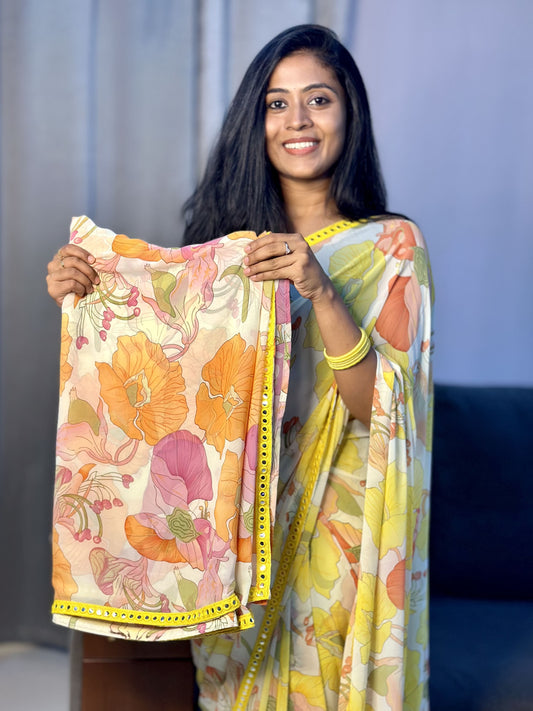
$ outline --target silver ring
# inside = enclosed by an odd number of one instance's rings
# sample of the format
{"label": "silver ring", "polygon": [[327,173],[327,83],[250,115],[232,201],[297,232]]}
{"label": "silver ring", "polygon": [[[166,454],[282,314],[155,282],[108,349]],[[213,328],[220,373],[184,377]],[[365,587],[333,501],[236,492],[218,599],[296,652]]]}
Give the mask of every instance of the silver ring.
{"label": "silver ring", "polygon": [[289,246],[287,242],[284,242],[285,248],[285,255],[293,254],[292,253],[292,251]]}

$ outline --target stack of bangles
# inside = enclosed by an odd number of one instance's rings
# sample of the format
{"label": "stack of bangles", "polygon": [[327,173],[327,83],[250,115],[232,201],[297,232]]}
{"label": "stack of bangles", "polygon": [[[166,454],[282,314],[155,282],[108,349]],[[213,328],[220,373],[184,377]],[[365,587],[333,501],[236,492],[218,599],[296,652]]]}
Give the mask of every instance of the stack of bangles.
{"label": "stack of bangles", "polygon": [[371,346],[371,342],[368,336],[364,330],[360,327],[361,337],[353,349],[340,356],[329,356],[324,348],[324,354],[326,361],[332,370],[344,370],[356,365],[363,360],[370,350]]}

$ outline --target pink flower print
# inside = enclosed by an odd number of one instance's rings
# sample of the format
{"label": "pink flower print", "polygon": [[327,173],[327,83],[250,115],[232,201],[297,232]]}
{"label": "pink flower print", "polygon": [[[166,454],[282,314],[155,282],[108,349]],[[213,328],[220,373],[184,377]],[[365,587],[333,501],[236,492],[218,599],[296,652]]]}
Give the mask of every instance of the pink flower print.
{"label": "pink flower print", "polygon": [[173,507],[184,507],[195,499],[211,500],[213,495],[211,476],[201,439],[185,430],[172,433],[161,439],[154,448],[151,469],[152,481],[166,503]]}
{"label": "pink flower print", "polygon": [[82,452],[86,454],[90,461],[111,462],[113,458],[106,448],[107,442],[108,428],[103,413],[103,402],[99,400],[96,411],[90,403],[78,397],[76,389],[72,388],[70,392],[70,402],[68,420],[59,428],[57,438],[57,455],[65,461],[70,461],[78,457]]}
{"label": "pink flower print", "polygon": [[148,562],[143,558],[133,561],[123,558],[113,556],[102,548],[94,548],[90,554],[90,562],[95,581],[100,590],[108,596],[107,605],[120,608],[129,607],[133,609],[162,612],[170,612],[169,602],[167,597],[158,593],[150,583],[147,572]]}
{"label": "pink flower print", "polygon": [[182,336],[183,350],[187,349],[196,336],[199,328],[197,317],[198,312],[205,309],[213,302],[213,283],[219,271],[214,260],[215,247],[211,242],[204,245],[183,247],[180,251],[183,258],[187,260],[185,266],[175,275],[167,271],[163,271],[147,266],[147,270],[151,275],[155,299],[143,295],[143,299],[151,306],[159,319],[170,327],[180,331]]}

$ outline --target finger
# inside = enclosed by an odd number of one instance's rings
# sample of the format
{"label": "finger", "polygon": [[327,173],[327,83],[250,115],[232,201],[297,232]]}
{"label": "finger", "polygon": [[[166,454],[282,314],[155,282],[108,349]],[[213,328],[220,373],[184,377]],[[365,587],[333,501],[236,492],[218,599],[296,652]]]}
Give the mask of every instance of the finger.
{"label": "finger", "polygon": [[94,268],[81,259],[65,255],[61,257],[60,264],[60,268],[64,271],[73,270],[78,271],[90,280],[92,284],[97,284],[100,282],[100,278]]}
{"label": "finger", "polygon": [[46,276],[47,282],[48,294],[55,300],[57,304],[61,306],[66,295],[70,293],[73,293],[82,298],[93,291],[92,284],[89,288],[77,279],[67,278],[63,280],[59,280],[52,275]]}
{"label": "finger", "polygon": [[262,279],[266,279],[270,278],[277,279],[287,278],[292,279],[294,275],[294,268],[295,260],[292,254],[258,261],[250,265],[245,266],[244,270],[244,274],[250,278],[259,277]]}
{"label": "finger", "polygon": [[87,264],[91,264],[95,262],[95,257],[83,248],[77,245],[73,244],[68,244],[63,246],[58,250],[57,255],[59,257],[75,257],[87,263]]}
{"label": "finger", "polygon": [[258,244],[254,243],[252,248],[248,252],[244,260],[244,265],[252,265],[259,262],[276,258],[288,256],[294,252],[294,245],[290,243],[291,236],[287,235],[280,235],[277,239],[265,241]]}
{"label": "finger", "polygon": [[56,254],[52,260],[48,265],[48,274],[53,274],[57,272],[58,278],[62,280],[66,279],[65,272],[70,277],[77,278],[73,272],[79,272],[84,277],[88,279],[91,284],[98,284],[100,281],[98,274],[85,260],[78,257],[65,255],[60,249],[60,253]]}
{"label": "finger", "polygon": [[287,279],[292,281],[290,274],[286,267],[272,267],[274,268],[267,269],[247,275],[251,281],[259,281],[278,280]]}
{"label": "finger", "polygon": [[53,296],[52,292],[67,293],[72,290],[79,295],[83,295],[94,292],[94,284],[91,278],[82,271],[76,268],[61,267],[50,272],[47,276],[47,280],[49,293]]}

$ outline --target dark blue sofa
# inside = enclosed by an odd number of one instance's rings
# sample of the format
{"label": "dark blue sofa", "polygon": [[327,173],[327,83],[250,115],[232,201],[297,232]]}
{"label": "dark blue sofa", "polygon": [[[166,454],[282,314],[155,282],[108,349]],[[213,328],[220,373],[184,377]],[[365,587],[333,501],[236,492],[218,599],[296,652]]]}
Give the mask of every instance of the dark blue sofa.
{"label": "dark blue sofa", "polygon": [[437,385],[435,389],[435,413],[430,554],[430,623],[431,669],[430,689],[431,711],[533,711],[533,389],[509,387],[472,387]]}

